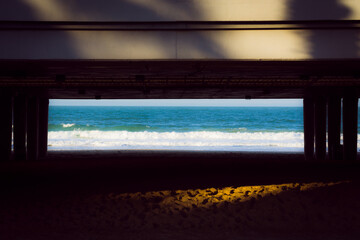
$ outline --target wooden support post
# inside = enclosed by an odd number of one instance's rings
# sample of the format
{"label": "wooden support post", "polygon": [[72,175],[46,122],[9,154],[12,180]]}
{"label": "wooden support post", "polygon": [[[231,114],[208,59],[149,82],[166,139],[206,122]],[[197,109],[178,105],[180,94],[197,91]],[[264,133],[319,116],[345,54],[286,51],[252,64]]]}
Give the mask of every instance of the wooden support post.
{"label": "wooden support post", "polygon": [[45,158],[47,154],[48,136],[48,118],[49,102],[48,98],[40,98],[39,107],[39,157],[41,158]]}
{"label": "wooden support post", "polygon": [[314,102],[313,98],[309,97],[305,97],[303,101],[303,107],[304,127],[304,149],[305,159],[308,160],[313,160],[314,154]]}
{"label": "wooden support post", "polygon": [[355,91],[347,91],[343,99],[343,137],[344,153],[344,157],[343,157],[345,161],[356,161],[357,155],[357,136],[358,114],[358,99]]}
{"label": "wooden support post", "polygon": [[326,156],[326,101],[324,97],[320,96],[318,96],[315,101],[315,115],[314,113],[315,119],[315,152],[316,160],[321,161],[325,160]]}
{"label": "wooden support post", "polygon": [[331,96],[328,100],[328,152],[329,160],[339,160],[342,158],[341,153],[342,153],[340,143],[340,139],[341,117],[341,98],[336,96]]}
{"label": "wooden support post", "polygon": [[19,95],[14,98],[14,155],[16,160],[26,160],[26,149],[27,117],[27,100],[26,96],[23,95]]}
{"label": "wooden support post", "polygon": [[0,123],[0,161],[5,161],[10,159],[11,157],[12,132],[12,110],[13,106],[12,97],[9,95],[4,95],[0,97],[0,110],[1,114]]}
{"label": "wooden support post", "polygon": [[28,159],[31,160],[38,160],[39,154],[39,105],[39,101],[38,97],[32,97],[28,99],[28,103],[27,134],[27,149]]}

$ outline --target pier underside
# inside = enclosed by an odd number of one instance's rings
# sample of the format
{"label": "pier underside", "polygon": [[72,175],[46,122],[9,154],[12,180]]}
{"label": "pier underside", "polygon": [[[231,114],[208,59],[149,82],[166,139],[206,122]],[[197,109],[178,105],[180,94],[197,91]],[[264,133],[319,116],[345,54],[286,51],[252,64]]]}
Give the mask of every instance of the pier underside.
{"label": "pier underside", "polygon": [[302,98],[310,92],[317,94],[343,94],[344,88],[349,87],[356,90],[360,85],[359,76],[360,78],[359,60],[328,61],[324,60],[290,61],[235,61],[216,60],[208,61],[204,60],[196,61],[192,60],[176,61],[149,60],[135,61],[67,60],[0,60],[0,87],[4,91],[44,93],[48,98],[61,99],[73,98],[78,99],[152,99],[161,98],[165,99],[190,98],[206,99],[211,98]]}
{"label": "pier underside", "polygon": [[[121,61],[81,60],[1,60],[0,65],[0,84],[2,100],[1,110],[4,114],[1,125],[3,133],[0,148],[5,159],[11,159],[12,123],[13,123],[14,159],[37,159],[46,157],[47,147],[47,133],[48,99],[199,99],[224,98],[233,99],[300,98],[304,99],[304,152],[307,160],[338,160],[355,161],[357,150],[357,118],[360,77],[359,60],[330,60],[278,61],[197,60],[168,61],[162,60]],[[340,144],[340,135],[341,123],[343,127],[343,145]],[[328,147],[326,145],[328,135]]]}
{"label": "pier underside", "polygon": [[[360,93],[360,0],[225,0],[221,1],[207,0],[106,0],[0,0],[0,239],[201,239],[360,239],[360,154],[358,150],[358,100]],[[49,99],[275,99],[303,99],[304,135],[304,153],[160,151],[103,150],[99,151],[47,151]]]}

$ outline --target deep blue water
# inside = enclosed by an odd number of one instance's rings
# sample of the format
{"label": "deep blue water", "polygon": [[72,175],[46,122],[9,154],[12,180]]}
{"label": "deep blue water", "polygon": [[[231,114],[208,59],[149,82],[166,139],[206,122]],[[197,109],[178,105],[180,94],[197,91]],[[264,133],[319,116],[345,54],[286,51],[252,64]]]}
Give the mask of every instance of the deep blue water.
{"label": "deep blue water", "polygon": [[80,130],[87,131],[91,130],[110,131],[122,131],[137,132],[141,131],[158,132],[173,132],[210,131],[233,132],[287,132],[291,131],[298,132],[303,132],[303,124],[302,107],[107,107],[69,106],[65,107],[61,106],[51,106],[49,114],[49,131],[65,131]]}

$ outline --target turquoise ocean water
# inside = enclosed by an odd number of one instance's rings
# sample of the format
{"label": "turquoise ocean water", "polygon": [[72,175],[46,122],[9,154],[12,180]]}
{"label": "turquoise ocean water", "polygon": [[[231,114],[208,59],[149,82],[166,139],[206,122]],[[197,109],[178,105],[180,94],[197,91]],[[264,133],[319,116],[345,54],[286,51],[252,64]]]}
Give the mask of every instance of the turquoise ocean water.
{"label": "turquoise ocean water", "polygon": [[303,151],[303,117],[302,107],[147,107],[93,106],[49,106],[49,150],[78,149],[94,150],[99,149],[155,149],[237,151]]}
{"label": "turquoise ocean water", "polygon": [[242,151],[303,151],[303,119],[301,107],[154,107],[70,106],[50,106],[49,113],[49,150],[66,149],[152,149],[199,150]]}

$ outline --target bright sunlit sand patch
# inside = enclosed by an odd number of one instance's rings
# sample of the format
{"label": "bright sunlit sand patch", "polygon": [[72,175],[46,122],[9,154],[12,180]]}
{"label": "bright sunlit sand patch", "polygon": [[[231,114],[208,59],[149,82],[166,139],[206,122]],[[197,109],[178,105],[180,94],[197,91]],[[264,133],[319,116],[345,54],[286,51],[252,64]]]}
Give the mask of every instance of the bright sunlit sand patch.
{"label": "bright sunlit sand patch", "polygon": [[250,186],[181,190],[128,193],[117,194],[112,192],[106,196],[97,196],[97,201],[108,201],[120,207],[112,214],[117,221],[120,221],[116,224],[126,229],[141,230],[156,230],[161,232],[182,231],[189,231],[193,234],[197,231],[204,231],[208,233],[213,231],[217,232],[225,230],[229,233],[233,232],[246,235],[250,232],[268,232],[272,234],[277,231],[282,233],[287,231],[299,233],[305,231],[332,229],[338,230],[344,228],[338,221],[342,222],[346,218],[353,218],[353,224],[357,222],[356,215],[357,209],[352,213],[343,209],[347,206],[336,205],[336,198],[347,197],[337,191],[351,182],[343,181],[341,182],[333,182],[293,183],[274,185]]}
{"label": "bright sunlit sand patch", "polygon": [[112,200],[126,200],[141,201],[145,204],[150,203],[156,203],[158,208],[165,208],[169,210],[178,211],[186,209],[189,210],[195,208],[209,208],[218,204],[239,203],[263,198],[269,196],[273,196],[290,191],[295,191],[300,192],[313,190],[315,189],[329,187],[350,182],[347,181],[343,181],[339,182],[335,182],[325,183],[321,182],[305,183],[292,183],[276,185],[245,186],[237,187],[197,189],[160,191],[129,193],[116,194],[110,193],[107,197]]}
{"label": "bright sunlit sand patch", "polygon": [[357,216],[358,209],[355,205],[353,211],[343,204],[341,199],[349,200],[349,193],[345,189],[352,182],[348,181],[334,182],[291,183],[272,185],[249,186],[197,189],[155,191],[117,194],[112,193],[93,196],[89,201],[97,203],[102,206],[107,206],[103,211],[93,208],[88,210],[102,218],[107,218],[115,225],[126,231],[153,231],[171,235],[183,230],[199,236],[208,235],[212,231],[215,235],[224,230],[229,234],[242,234],[246,235],[253,232],[275,234],[301,234],[305,232],[309,233],[325,231],[320,234],[330,234],[326,231],[342,231],[345,225],[359,225],[359,220]]}
{"label": "bright sunlit sand patch", "polygon": [[[278,239],[357,239],[360,234],[360,207],[358,189],[359,183],[350,181],[332,182],[292,183],[271,185],[247,186],[237,186],[218,188],[171,190],[118,193],[116,191],[99,193],[79,192],[59,197],[43,197],[32,199],[28,198],[21,204],[7,204],[6,211],[1,211],[4,221],[0,220],[0,227],[6,228],[6,232],[15,232],[19,235],[26,236],[40,230],[43,236],[65,236],[69,237],[68,231],[80,233],[76,239],[89,239],[97,235],[102,239]],[[19,223],[22,229],[19,233]]]}

